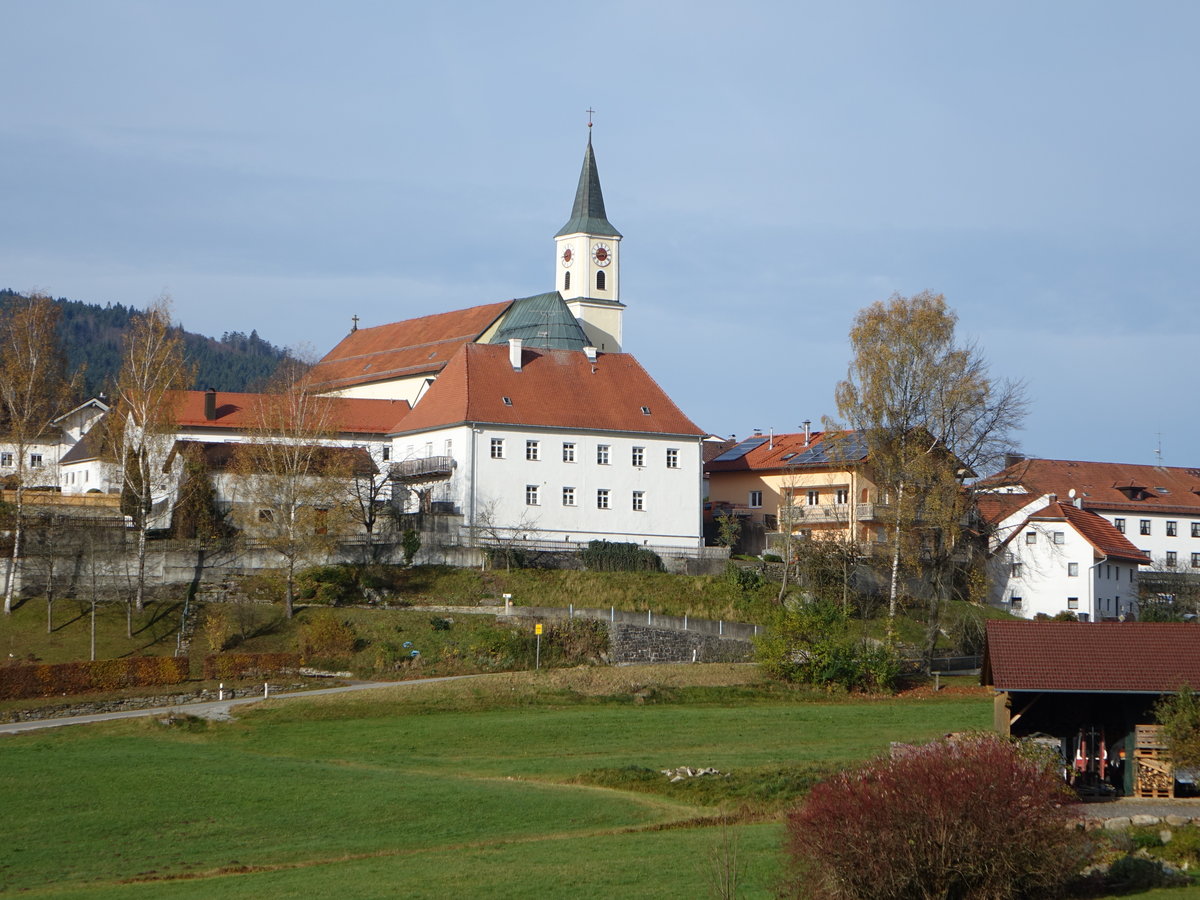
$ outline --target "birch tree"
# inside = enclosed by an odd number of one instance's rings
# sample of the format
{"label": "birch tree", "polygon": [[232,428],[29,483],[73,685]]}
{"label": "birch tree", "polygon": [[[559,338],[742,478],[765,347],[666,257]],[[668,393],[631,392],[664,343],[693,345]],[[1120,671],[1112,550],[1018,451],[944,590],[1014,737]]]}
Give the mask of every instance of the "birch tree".
{"label": "birch tree", "polygon": [[12,612],[15,583],[19,577],[26,532],[25,492],[29,483],[32,469],[40,468],[31,457],[31,449],[45,442],[58,441],[52,434],[51,418],[63,410],[75,386],[65,379],[66,363],[60,348],[57,331],[60,308],[47,296],[36,293],[12,302],[0,320],[0,399],[9,445],[13,447],[13,459],[15,467],[13,545],[7,568],[4,609],[6,615]]}
{"label": "birch tree", "polygon": [[135,606],[139,611],[144,607],[147,534],[153,521],[153,501],[163,498],[168,486],[162,467],[178,430],[178,412],[186,390],[194,376],[185,358],[181,331],[172,322],[170,299],[165,294],[135,318],[125,338],[122,365],[118,376],[116,414],[110,417],[112,430],[110,446],[116,458],[122,487],[122,511],[131,518],[137,533]]}
{"label": "birch tree", "polygon": [[280,556],[285,568],[285,615],[293,616],[297,568],[309,557],[331,545],[349,517],[347,505],[348,482],[354,472],[355,460],[366,452],[330,445],[338,430],[333,399],[306,391],[306,366],[290,358],[282,364],[270,391],[261,396],[253,412],[255,424],[249,442],[239,445],[233,468],[239,483],[236,507],[243,531]]}
{"label": "birch tree", "polygon": [[846,379],[838,384],[835,395],[838,414],[867,440],[869,462],[888,497],[885,506],[891,530],[891,555],[888,608],[889,620],[895,619],[902,566],[923,556],[934,581],[934,596],[944,593],[971,499],[964,479],[989,472],[1012,447],[1013,432],[1019,427],[1028,405],[1022,383],[992,378],[982,354],[974,344],[960,344],[955,336],[957,317],[940,295],[924,292],[909,298],[897,295],[859,311],[849,336],[853,354]]}

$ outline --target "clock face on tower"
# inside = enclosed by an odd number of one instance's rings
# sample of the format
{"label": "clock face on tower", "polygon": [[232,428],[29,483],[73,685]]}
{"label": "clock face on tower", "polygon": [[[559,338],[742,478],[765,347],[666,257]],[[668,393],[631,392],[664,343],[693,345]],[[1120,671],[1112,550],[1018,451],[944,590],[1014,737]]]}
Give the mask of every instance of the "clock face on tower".
{"label": "clock face on tower", "polygon": [[592,257],[597,265],[603,267],[608,265],[611,261],[611,252],[608,246],[603,243],[595,243],[592,249]]}
{"label": "clock face on tower", "polygon": [[572,264],[573,258],[573,250],[568,246],[563,252],[561,258],[562,264],[564,267],[568,267]]}

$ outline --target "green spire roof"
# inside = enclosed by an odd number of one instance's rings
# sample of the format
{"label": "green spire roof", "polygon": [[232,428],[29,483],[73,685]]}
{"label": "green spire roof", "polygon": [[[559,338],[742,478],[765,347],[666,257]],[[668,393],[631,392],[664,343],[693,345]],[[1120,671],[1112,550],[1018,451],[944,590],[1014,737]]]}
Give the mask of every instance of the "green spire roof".
{"label": "green spire roof", "polygon": [[580,350],[589,343],[583,330],[558,291],[553,292],[515,300],[504,316],[496,333],[488,343],[503,344],[511,338],[522,338],[525,346],[532,349]]}
{"label": "green spire roof", "polygon": [[581,233],[604,236],[621,237],[621,233],[607,220],[601,188],[589,131],[588,142],[570,220],[556,233],[556,237],[570,234]]}

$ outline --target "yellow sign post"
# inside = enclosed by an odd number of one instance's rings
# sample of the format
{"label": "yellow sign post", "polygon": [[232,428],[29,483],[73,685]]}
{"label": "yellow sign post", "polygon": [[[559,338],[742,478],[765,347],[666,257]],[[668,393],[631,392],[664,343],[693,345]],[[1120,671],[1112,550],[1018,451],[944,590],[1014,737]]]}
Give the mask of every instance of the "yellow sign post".
{"label": "yellow sign post", "polygon": [[535,666],[535,670],[540,670],[540,652],[541,636],[543,632],[543,625],[540,623],[535,624],[536,645]]}

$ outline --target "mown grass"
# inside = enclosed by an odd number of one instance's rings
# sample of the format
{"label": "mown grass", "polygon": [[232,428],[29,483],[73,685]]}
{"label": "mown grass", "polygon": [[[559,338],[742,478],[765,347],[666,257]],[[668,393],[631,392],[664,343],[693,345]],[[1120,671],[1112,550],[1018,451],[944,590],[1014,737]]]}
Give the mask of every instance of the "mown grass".
{"label": "mown grass", "polygon": [[[754,887],[745,896],[770,896],[777,867],[778,826],[741,824],[778,806],[780,793],[804,787],[786,774],[862,758],[883,751],[890,740],[917,740],[987,723],[991,706],[986,697],[814,701],[804,694],[753,693],[752,667],[674,667],[488,676],[452,684],[399,686],[354,695],[266,703],[229,723],[189,723],[170,727],[147,720],[5,738],[0,787],[10,829],[0,853],[0,884],[38,896],[310,896],[703,897],[722,817],[732,817]],[[731,772],[726,792],[669,784],[650,791],[602,783],[596,772],[637,767],[653,770],[687,764]],[[686,674],[700,670],[704,683],[690,685]]]}

